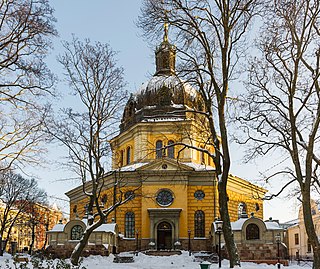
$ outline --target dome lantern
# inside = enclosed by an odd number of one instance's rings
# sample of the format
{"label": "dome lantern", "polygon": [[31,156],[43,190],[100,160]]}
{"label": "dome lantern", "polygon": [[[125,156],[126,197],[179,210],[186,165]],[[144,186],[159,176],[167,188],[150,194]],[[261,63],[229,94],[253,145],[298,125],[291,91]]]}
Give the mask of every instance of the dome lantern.
{"label": "dome lantern", "polygon": [[155,75],[166,75],[170,76],[175,74],[175,69],[176,51],[176,47],[168,42],[168,25],[167,21],[164,25],[164,35],[162,43],[157,47],[155,52],[156,64],[156,71]]}

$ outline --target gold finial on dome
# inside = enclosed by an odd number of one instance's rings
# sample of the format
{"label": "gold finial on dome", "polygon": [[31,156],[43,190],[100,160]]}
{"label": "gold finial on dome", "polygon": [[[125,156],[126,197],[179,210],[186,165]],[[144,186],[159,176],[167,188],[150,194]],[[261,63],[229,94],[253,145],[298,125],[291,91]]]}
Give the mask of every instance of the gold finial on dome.
{"label": "gold finial on dome", "polygon": [[169,25],[167,21],[164,23],[164,33],[163,42],[168,42],[168,31]]}
{"label": "gold finial on dome", "polygon": [[176,47],[173,45],[169,43],[168,38],[169,22],[167,14],[168,12],[169,11],[165,10],[164,15],[165,15],[164,26],[164,34],[162,43],[157,47],[155,52],[156,58],[156,71],[155,75],[174,75],[175,73],[175,65]]}
{"label": "gold finial on dome", "polygon": [[164,28],[164,33],[163,42],[168,42],[168,34],[169,26],[168,17],[167,13],[168,15],[168,10],[165,9],[164,13],[165,17]]}

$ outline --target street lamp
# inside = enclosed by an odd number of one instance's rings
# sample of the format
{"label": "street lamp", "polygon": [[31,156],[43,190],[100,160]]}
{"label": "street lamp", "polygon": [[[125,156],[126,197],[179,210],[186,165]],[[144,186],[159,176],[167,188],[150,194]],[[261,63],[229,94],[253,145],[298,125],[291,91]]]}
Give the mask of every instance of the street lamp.
{"label": "street lamp", "polygon": [[218,250],[219,264],[219,268],[221,268],[221,237],[222,231],[223,221],[222,221],[218,219],[215,222],[216,230],[215,232],[218,236]]}
{"label": "street lamp", "polygon": [[137,228],[136,233],[136,256],[138,256],[139,246],[138,241],[139,235],[139,231]]}
{"label": "street lamp", "polygon": [[275,237],[275,238],[277,245],[277,257],[278,261],[277,264],[277,268],[280,269],[280,248],[281,238],[280,234],[277,234]]}
{"label": "street lamp", "polygon": [[192,230],[188,229],[188,248],[189,256],[191,256],[191,231]]}

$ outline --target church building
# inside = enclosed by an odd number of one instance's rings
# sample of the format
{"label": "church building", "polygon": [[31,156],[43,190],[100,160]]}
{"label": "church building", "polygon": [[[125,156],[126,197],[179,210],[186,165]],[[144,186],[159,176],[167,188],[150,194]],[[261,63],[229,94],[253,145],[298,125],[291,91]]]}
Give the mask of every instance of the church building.
{"label": "church building", "polygon": [[[141,249],[187,249],[191,241],[192,250],[211,250],[212,235],[211,230],[212,222],[219,217],[217,178],[213,162],[204,151],[214,153],[214,148],[210,142],[206,119],[201,113],[194,112],[204,112],[204,103],[198,91],[178,77],[175,70],[176,47],[169,43],[166,32],[162,42],[155,50],[156,72],[148,82],[143,84],[138,92],[131,95],[124,109],[119,134],[111,140],[112,155],[112,169],[117,172],[106,177],[104,188],[101,194],[101,200],[105,207],[111,206],[117,196],[131,197],[130,201],[115,210],[108,218],[108,223],[115,222],[121,235],[119,245],[119,251]],[[236,221],[245,213],[249,214],[253,212],[257,218],[263,218],[263,203],[261,199],[265,195],[266,190],[243,179],[230,175],[228,186],[230,221]],[[86,198],[82,191],[82,185],[66,193],[70,200],[70,219],[86,216],[84,208],[87,202]],[[204,149],[200,152],[197,148]]]}

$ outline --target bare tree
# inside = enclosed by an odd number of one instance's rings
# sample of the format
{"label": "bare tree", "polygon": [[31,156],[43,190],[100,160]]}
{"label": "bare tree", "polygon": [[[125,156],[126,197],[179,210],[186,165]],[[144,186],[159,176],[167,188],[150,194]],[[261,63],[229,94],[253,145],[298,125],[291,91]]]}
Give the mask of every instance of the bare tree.
{"label": "bare tree", "polygon": [[[3,213],[0,219],[0,238],[5,241],[0,250],[0,256],[2,256],[5,249],[12,230],[14,226],[20,223],[26,224],[28,217],[26,213],[27,206],[38,201],[41,201],[46,198],[46,193],[38,187],[37,182],[33,179],[27,179],[10,171],[8,172],[4,172],[1,174],[0,199],[2,203],[2,209]],[[6,238],[3,237],[6,235]]]}
{"label": "bare tree", "polygon": [[[37,229],[45,228],[48,220],[46,220],[44,216],[47,215],[41,208],[47,204],[47,196],[44,192],[44,195],[39,197],[36,202],[34,201],[29,202],[25,207],[23,211],[25,215],[21,224],[26,227],[29,227],[31,231],[31,241],[30,241],[28,253],[31,255],[33,252],[34,245],[37,237]],[[45,240],[46,242],[46,237]]]}
{"label": "bare tree", "polygon": [[45,64],[44,59],[51,45],[50,39],[57,34],[54,25],[53,9],[49,5],[48,0],[3,0],[0,4],[0,161],[3,167],[10,167],[13,162],[21,163],[38,161],[41,150],[39,146],[40,142],[43,138],[39,133],[42,129],[42,124],[47,113],[47,109],[41,99],[49,93],[52,93],[51,89],[55,80]]}
{"label": "bare tree", "polygon": [[266,4],[261,38],[257,41],[262,57],[256,57],[250,64],[250,75],[248,81],[249,92],[241,110],[244,114],[239,118],[243,124],[243,129],[250,146],[248,153],[249,158],[274,154],[281,156],[286,160],[286,167],[281,166],[273,174],[268,175],[268,179],[287,179],[278,192],[269,198],[282,194],[287,187],[298,187],[302,203],[303,215],[307,234],[314,252],[314,261],[313,268],[320,268],[320,249],[319,240],[316,234],[312,216],[310,202],[312,190],[319,189],[320,142],[319,137],[320,111],[320,88],[319,84],[320,64],[320,52],[319,45],[320,35],[319,26],[320,1],[314,0],[281,1],[277,0]]}
{"label": "bare tree", "polygon": [[138,24],[143,29],[145,37],[151,37],[158,32],[164,23],[169,23],[171,29],[171,36],[175,36],[175,40],[180,56],[180,75],[199,90],[204,101],[204,111],[195,111],[205,115],[208,122],[209,139],[208,143],[213,145],[215,149],[215,154],[210,156],[214,162],[218,179],[219,204],[220,216],[223,221],[223,231],[227,249],[229,254],[231,269],[240,262],[239,257],[232,234],[228,209],[227,185],[231,160],[229,149],[229,144],[227,122],[227,100],[230,82],[236,77],[236,68],[246,48],[242,38],[248,30],[249,24],[256,12],[259,3],[255,0],[216,1],[198,0],[189,1],[183,0],[162,1],[152,0],[144,0],[142,11]]}
{"label": "bare tree", "polygon": [[66,78],[71,88],[72,92],[80,101],[81,109],[75,112],[72,108],[64,109],[60,120],[55,122],[53,126],[48,126],[49,132],[62,144],[67,148],[69,153],[68,160],[68,166],[77,174],[83,185],[83,192],[87,196],[89,201],[87,210],[91,216],[88,219],[88,225],[79,243],[75,248],[72,254],[71,259],[72,264],[77,264],[82,251],[86,245],[91,232],[105,222],[108,215],[119,206],[130,199],[123,199],[122,195],[117,196],[112,205],[105,209],[101,209],[99,196],[106,176],[105,170],[110,149],[109,146],[109,141],[112,135],[114,135],[115,125],[118,121],[120,107],[124,101],[127,93],[124,90],[123,69],[116,66],[115,53],[108,45],[97,42],[92,44],[87,38],[84,42],[74,38],[72,42],[64,42],[65,53],[59,57],[59,61],[63,66],[66,72]]}

